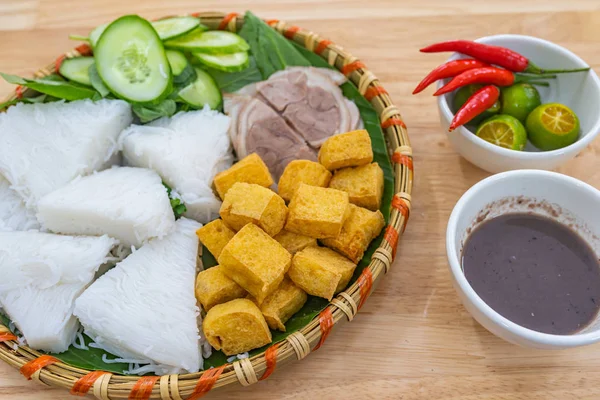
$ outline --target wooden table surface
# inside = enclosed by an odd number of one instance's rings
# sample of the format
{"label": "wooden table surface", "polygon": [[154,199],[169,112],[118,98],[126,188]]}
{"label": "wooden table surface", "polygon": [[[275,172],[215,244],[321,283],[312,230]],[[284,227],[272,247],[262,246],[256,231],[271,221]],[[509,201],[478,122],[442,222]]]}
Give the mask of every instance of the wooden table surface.
{"label": "wooden table surface", "polygon": [[[423,55],[416,50],[426,44],[452,38],[473,38],[496,33],[514,33],[538,36],[559,43],[577,53],[598,71],[600,66],[600,3],[596,0],[505,0],[501,1],[439,0],[304,0],[195,0],[94,1],[82,0],[0,0],[0,71],[27,75],[74,46],[67,38],[68,33],[86,33],[96,25],[126,13],[136,13],[149,18],[172,14],[200,11],[243,11],[248,7],[263,18],[279,18],[312,30],[338,43],[363,61],[381,80],[403,113],[413,145],[416,175],[413,206],[410,222],[399,246],[397,259],[390,272],[352,323],[343,325],[331,335],[322,349],[305,359],[282,368],[267,380],[248,388],[235,387],[212,393],[208,398],[281,399],[528,399],[600,399],[600,345],[563,351],[544,351],[523,349],[504,342],[478,325],[463,308],[451,285],[444,245],[446,223],[453,206],[467,188],[489,175],[459,157],[450,147],[446,135],[440,127],[435,103],[428,92],[415,98],[409,94],[421,77],[444,60],[445,55]],[[45,400],[70,398],[64,390],[45,388],[24,380],[18,372],[3,364],[0,368],[0,400]],[[559,170],[600,188],[600,142],[596,143]],[[0,82],[0,94],[8,93],[10,86]]]}

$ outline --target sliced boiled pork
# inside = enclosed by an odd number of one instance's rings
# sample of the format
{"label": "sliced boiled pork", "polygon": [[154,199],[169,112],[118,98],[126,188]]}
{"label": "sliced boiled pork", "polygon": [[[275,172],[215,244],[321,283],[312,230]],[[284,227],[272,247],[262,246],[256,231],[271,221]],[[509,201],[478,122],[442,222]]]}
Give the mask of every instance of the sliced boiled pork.
{"label": "sliced boiled pork", "polygon": [[305,159],[314,160],[317,152],[323,142],[332,135],[349,131],[362,127],[359,110],[353,102],[344,97],[339,86],[347,80],[342,74],[335,70],[311,67],[289,67],[272,75],[267,80],[247,85],[236,92],[225,97],[225,110],[233,120],[229,132],[237,155],[241,158],[254,151],[264,159],[275,179],[278,179],[286,165],[293,159]]}
{"label": "sliced boiled pork", "polygon": [[259,99],[243,96],[235,96],[226,98],[225,109],[230,115],[235,115],[235,123],[229,130],[238,158],[242,158],[254,152],[261,156],[276,180],[280,177],[288,163],[295,159],[305,159],[316,160],[316,151],[308,146],[304,140],[286,123],[283,117]]}

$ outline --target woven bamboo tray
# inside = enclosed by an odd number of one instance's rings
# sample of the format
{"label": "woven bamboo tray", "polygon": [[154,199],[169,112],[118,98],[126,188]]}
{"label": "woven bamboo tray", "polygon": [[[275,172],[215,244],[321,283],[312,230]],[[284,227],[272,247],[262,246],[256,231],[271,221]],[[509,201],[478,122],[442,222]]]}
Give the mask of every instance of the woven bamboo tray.
{"label": "woven bamboo tray", "polygon": [[[411,194],[414,174],[413,169],[412,153],[406,128],[399,111],[377,78],[362,62],[339,46],[310,31],[275,20],[266,21],[281,34],[319,55],[345,75],[356,85],[359,91],[372,105],[379,115],[394,172],[394,194],[389,224],[385,230],[384,240],[374,254],[370,265],[365,268],[356,282],[334,298],[326,308],[317,317],[301,330],[289,336],[283,341],[269,347],[264,353],[201,372],[192,374],[138,377],[113,374],[101,371],[91,371],[73,367],[47,355],[43,355],[27,346],[19,346],[14,335],[4,326],[0,324],[0,359],[20,370],[25,377],[46,385],[65,388],[75,395],[92,395],[101,400],[120,399],[160,399],[165,400],[198,399],[213,389],[233,384],[250,385],[265,379],[284,363],[302,359],[322,346],[334,326],[346,321],[352,321],[372,291],[375,285],[388,271],[394,259],[399,238],[406,226],[411,208]],[[241,28],[244,19],[235,13],[226,14],[209,12],[192,14],[212,29],[228,30],[235,32]],[[57,64],[61,59],[79,56],[90,52],[88,45],[82,45],[60,57],[57,61],[36,72],[35,77],[43,77],[54,72]],[[18,86],[8,100],[28,94]]]}

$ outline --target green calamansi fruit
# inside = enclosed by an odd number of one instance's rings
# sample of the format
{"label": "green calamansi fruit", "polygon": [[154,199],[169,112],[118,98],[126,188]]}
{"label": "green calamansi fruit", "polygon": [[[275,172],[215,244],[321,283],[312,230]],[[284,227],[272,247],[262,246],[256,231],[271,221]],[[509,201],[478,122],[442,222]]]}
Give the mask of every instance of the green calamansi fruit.
{"label": "green calamansi fruit", "polygon": [[575,112],[565,105],[557,103],[551,103],[538,106],[532,111],[527,118],[526,125],[529,139],[535,147],[541,150],[546,151],[556,150],[570,145],[574,143],[578,140],[580,132],[580,122]]}
{"label": "green calamansi fruit", "polygon": [[[454,113],[458,112],[458,111],[472,95],[484,86],[479,84],[471,84],[463,87],[457,90],[454,96],[453,103],[453,109]],[[496,114],[500,111],[501,106],[500,101],[496,101],[494,105],[470,121],[469,124],[473,124],[476,125],[482,121]]]}
{"label": "green calamansi fruit", "polygon": [[527,143],[527,133],[525,128],[519,120],[509,115],[500,114],[492,117],[484,121],[478,128],[476,134],[478,137],[497,146],[512,150],[522,151]]}
{"label": "green calamansi fruit", "polygon": [[526,121],[528,115],[537,107],[541,104],[541,98],[537,89],[532,85],[528,83],[518,83],[511,86],[501,88],[501,114],[510,115],[516,118],[523,123]]}

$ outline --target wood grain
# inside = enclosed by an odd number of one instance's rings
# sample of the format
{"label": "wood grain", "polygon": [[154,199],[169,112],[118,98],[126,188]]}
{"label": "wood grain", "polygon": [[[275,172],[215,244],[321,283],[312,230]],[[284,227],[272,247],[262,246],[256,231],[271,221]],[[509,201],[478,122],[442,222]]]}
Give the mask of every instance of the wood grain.
{"label": "wood grain", "polygon": [[[600,3],[596,0],[492,1],[342,0],[325,1],[271,0],[140,1],[135,3],[119,0],[96,1],[74,0],[1,0],[0,5],[0,71],[26,75],[74,45],[67,38],[68,33],[86,33],[96,25],[121,14],[134,12],[150,18],[169,14],[214,10],[241,12],[250,7],[262,17],[284,19],[329,37],[363,60],[382,81],[403,113],[414,146],[416,176],[413,209],[410,222],[398,250],[398,257],[388,277],[382,282],[353,322],[336,329],[321,349],[304,360],[281,369],[267,380],[247,388],[232,388],[210,394],[209,398],[280,399],[451,399],[455,400],[488,399],[600,399],[600,345],[557,352],[523,349],[503,342],[478,325],[463,308],[451,285],[444,245],[446,223],[453,206],[466,189],[488,175],[462,159],[451,149],[445,134],[439,126],[436,107],[430,90],[417,97],[409,94],[424,74],[444,60],[445,55],[422,55],[417,50],[420,46],[448,38],[472,38],[499,33],[517,33],[538,36],[564,45],[581,56],[598,71],[600,66]],[[47,400],[69,398],[65,391],[41,387],[26,381],[14,370],[0,363],[0,400],[16,399]],[[596,142],[559,171],[600,187],[600,143]],[[1,82],[0,93],[9,92],[10,86]]]}

